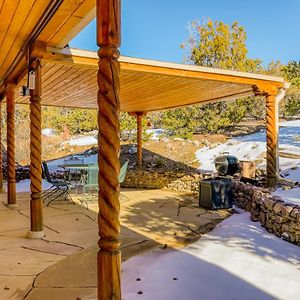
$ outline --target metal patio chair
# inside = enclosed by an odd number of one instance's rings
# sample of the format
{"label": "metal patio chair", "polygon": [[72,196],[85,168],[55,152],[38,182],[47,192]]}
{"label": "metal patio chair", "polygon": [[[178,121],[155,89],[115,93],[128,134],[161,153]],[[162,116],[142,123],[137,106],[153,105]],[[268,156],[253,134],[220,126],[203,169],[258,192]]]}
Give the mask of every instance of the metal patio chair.
{"label": "metal patio chair", "polygon": [[63,179],[52,179],[49,170],[47,163],[44,160],[42,163],[43,178],[52,185],[51,187],[42,193],[43,201],[43,202],[47,202],[47,206],[52,202],[60,198],[64,198],[65,202],[71,199],[69,192],[70,183],[67,181]]}

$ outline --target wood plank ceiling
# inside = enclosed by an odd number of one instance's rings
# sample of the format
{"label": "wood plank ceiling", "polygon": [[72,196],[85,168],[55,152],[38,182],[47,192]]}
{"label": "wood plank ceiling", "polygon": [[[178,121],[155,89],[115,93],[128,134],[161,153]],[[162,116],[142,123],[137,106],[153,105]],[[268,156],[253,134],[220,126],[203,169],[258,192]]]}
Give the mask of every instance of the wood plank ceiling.
{"label": "wood plank ceiling", "polygon": [[[121,110],[130,112],[162,110],[182,106],[201,103],[214,102],[224,99],[233,99],[248,95],[253,95],[253,85],[263,82],[275,84],[280,88],[284,82],[282,78],[259,75],[192,66],[166,63],[132,58],[120,57],[121,71],[120,79],[121,87],[121,93],[120,98]],[[98,89],[96,77],[98,60],[96,52],[67,49],[62,50],[51,48],[45,55],[42,71],[42,105],[97,109],[97,93]],[[16,96],[16,103],[28,103],[28,97]],[[26,77],[20,84],[26,85]]]}
{"label": "wood plank ceiling", "polygon": [[[95,0],[0,0],[0,100],[5,96],[5,82],[19,82],[27,73],[29,46],[36,40],[53,49],[45,54],[43,64],[43,83],[42,104],[49,105],[90,108],[96,108],[97,84],[96,80],[97,64],[98,59],[96,53],[84,51],[73,51],[64,47],[95,15]],[[284,85],[283,79],[269,78],[258,75],[209,69],[180,65],[175,65],[138,59],[123,58],[120,59],[121,65],[121,110],[131,112],[160,110],[180,106],[224,99],[231,99],[246,95],[253,94],[252,89],[253,85],[263,82],[275,85],[278,89]],[[29,103],[27,98],[17,97],[16,102],[21,103]],[[27,82],[23,79],[23,84]]]}
{"label": "wood plank ceiling", "polygon": [[95,17],[95,0],[0,0],[0,94],[4,87],[4,81],[16,81],[18,77],[24,72],[24,67],[26,70],[28,52],[28,48],[31,42],[36,41],[44,42],[50,46],[63,47],[86,25]]}

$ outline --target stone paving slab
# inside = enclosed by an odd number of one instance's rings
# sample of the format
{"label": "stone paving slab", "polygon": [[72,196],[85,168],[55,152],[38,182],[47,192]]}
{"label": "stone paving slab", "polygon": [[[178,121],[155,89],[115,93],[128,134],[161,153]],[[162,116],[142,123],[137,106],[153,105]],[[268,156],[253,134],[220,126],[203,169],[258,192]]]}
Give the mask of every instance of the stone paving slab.
{"label": "stone paving slab", "polygon": [[11,299],[18,300],[23,300],[26,294],[31,290],[33,281],[34,281],[35,277],[36,276],[8,276],[0,275],[0,299],[3,300]]}
{"label": "stone paving slab", "polygon": [[89,230],[83,230],[75,232],[65,232],[57,233],[50,230],[47,231],[45,236],[44,239],[48,241],[58,241],[73,245],[75,245],[83,248],[87,248],[97,244],[99,238],[98,234],[98,230],[97,227],[96,227]]}
{"label": "stone paving slab", "polygon": [[[29,222],[29,218],[20,214],[18,210],[14,210],[6,208],[6,210],[1,210],[0,213],[0,235],[6,232],[18,230],[26,228],[26,227]],[[8,220],[12,220],[10,222],[6,221]]]}
{"label": "stone paving slab", "polygon": [[73,214],[68,214],[56,216],[50,216],[44,221],[46,226],[48,226],[51,228],[55,228],[55,230],[61,233],[64,232],[76,232],[89,230],[97,228],[97,224],[92,220],[85,215],[80,213],[71,213]]}
{"label": "stone paving slab", "polygon": [[26,249],[22,247],[16,247],[14,248],[0,250],[0,275],[35,275],[41,272],[51,265],[61,260],[65,256],[57,255]]}
{"label": "stone paving slab", "polygon": [[[30,240],[25,237],[30,226],[29,193],[18,194],[17,199],[20,205],[18,210],[12,210],[0,203],[0,276],[4,276],[3,282],[10,282],[20,290],[12,290],[3,288],[3,292],[11,292],[11,299],[22,299],[23,295],[30,291],[26,299],[41,300],[96,299],[96,260],[98,248],[98,231],[97,218],[98,208],[97,204],[89,205],[89,210],[84,206],[62,202],[53,203],[48,207],[44,205],[44,227],[45,237],[41,240]],[[121,202],[121,241],[122,261],[139,253],[158,247],[166,247],[165,243],[179,247],[190,241],[189,234],[198,239],[202,232],[191,232],[214,219],[226,218],[215,212],[211,215],[207,214],[208,219],[202,215],[203,211],[196,207],[189,207],[193,204],[190,196],[174,192],[157,190],[146,191],[140,190],[121,191],[127,196]],[[7,195],[1,194],[0,201],[4,199]],[[184,227],[186,221],[191,228]]]}
{"label": "stone paving slab", "polygon": [[97,300],[97,289],[96,287],[74,288],[65,288],[61,287],[63,288],[37,288],[32,291],[26,298],[26,300]]}
{"label": "stone paving slab", "polygon": [[97,261],[97,254],[98,248],[95,244],[95,246],[89,249],[83,250],[79,253],[77,253],[62,260],[59,264],[55,264],[51,266],[46,270],[42,273],[38,275],[35,282],[34,287],[52,287],[57,288],[62,287],[66,288],[77,287],[90,286],[96,287],[97,283],[96,279]]}

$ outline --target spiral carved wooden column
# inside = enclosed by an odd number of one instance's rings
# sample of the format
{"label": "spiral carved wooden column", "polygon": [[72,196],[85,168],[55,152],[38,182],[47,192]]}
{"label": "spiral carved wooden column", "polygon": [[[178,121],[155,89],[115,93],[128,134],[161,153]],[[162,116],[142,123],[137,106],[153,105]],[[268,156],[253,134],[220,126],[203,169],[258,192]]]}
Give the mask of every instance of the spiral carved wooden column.
{"label": "spiral carved wooden column", "polygon": [[136,114],[137,118],[137,163],[140,168],[142,165],[142,121],[143,115],[142,113],[138,113]]}
{"label": "spiral carved wooden column", "polygon": [[15,168],[15,130],[14,115],[15,109],[14,96],[14,92],[15,84],[8,84],[6,91],[7,115],[7,186],[8,198],[7,202],[8,206],[13,207],[17,206],[16,199],[16,186],[15,173],[16,175]]}
{"label": "spiral carved wooden column", "polygon": [[43,227],[43,208],[41,195],[42,189],[42,180],[41,157],[41,71],[40,60],[36,59],[30,64],[30,71],[35,71],[35,88],[30,91],[30,182],[31,198],[30,203],[31,225],[31,229],[28,233],[28,237],[33,238],[40,238],[44,236]]}
{"label": "spiral carved wooden column", "polygon": [[98,156],[99,172],[99,189],[98,200],[99,206],[98,221],[99,231],[98,274],[98,300],[121,300],[120,276],[121,276],[120,268],[121,260],[119,234],[120,236],[120,227],[119,214],[120,210],[119,195],[119,184],[118,177],[120,168],[119,157],[120,150],[119,129],[119,117],[120,105],[119,101],[120,85],[119,81],[120,67],[118,60],[119,56],[119,52],[117,48],[120,46],[120,0],[97,0],[97,43],[100,48],[98,52],[99,60],[99,68],[97,76],[98,80],[98,105],[99,109],[98,116],[99,135],[98,138],[99,152]]}
{"label": "spiral carved wooden column", "polygon": [[2,148],[2,103],[0,100],[0,192],[2,192],[4,191],[3,186],[3,167],[2,165],[3,161]]}
{"label": "spiral carved wooden column", "polygon": [[277,158],[277,154],[278,148],[277,150],[278,140],[278,108],[276,104],[275,98],[275,94],[267,94],[266,97],[266,123],[267,145],[267,185],[271,187],[276,184],[276,176],[278,165]]}

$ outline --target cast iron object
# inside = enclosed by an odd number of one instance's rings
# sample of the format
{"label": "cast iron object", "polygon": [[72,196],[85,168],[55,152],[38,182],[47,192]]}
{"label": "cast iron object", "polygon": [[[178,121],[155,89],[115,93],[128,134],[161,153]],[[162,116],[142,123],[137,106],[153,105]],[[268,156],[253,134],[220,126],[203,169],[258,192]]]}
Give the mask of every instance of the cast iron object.
{"label": "cast iron object", "polygon": [[215,160],[215,167],[217,171],[219,176],[225,176],[229,175],[231,176],[239,172],[239,163],[238,159],[234,156],[230,155],[220,155],[222,156],[218,156]]}

